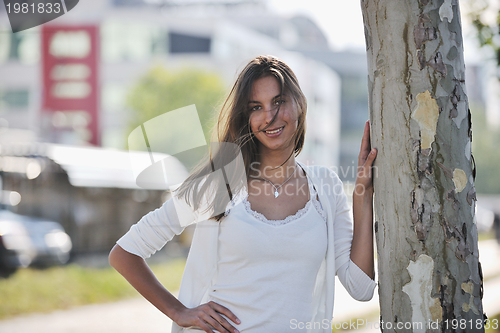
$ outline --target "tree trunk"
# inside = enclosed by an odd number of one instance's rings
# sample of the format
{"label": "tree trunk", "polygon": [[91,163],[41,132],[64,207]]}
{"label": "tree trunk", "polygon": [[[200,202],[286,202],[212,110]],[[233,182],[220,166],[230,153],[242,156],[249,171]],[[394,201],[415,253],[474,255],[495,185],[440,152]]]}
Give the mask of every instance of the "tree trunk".
{"label": "tree trunk", "polygon": [[477,230],[474,218],[475,199],[473,160],[471,156],[471,121],[465,89],[463,48],[459,8],[457,0],[361,0],[364,19],[368,64],[369,105],[373,148],[378,148],[374,179],[376,220],[375,225],[378,259],[381,328],[383,332],[483,332],[482,275],[478,259]]}

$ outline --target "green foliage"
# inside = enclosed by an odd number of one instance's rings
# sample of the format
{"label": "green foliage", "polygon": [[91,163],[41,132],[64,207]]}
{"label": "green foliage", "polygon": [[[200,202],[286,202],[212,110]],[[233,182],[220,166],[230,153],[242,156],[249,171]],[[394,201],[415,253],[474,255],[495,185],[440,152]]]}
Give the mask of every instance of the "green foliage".
{"label": "green foliage", "polygon": [[[43,270],[29,269],[22,269],[7,279],[0,279],[0,319],[22,314],[37,312],[47,312],[59,309],[63,309],[86,304],[110,302],[139,295],[130,284],[112,268],[96,269],[83,267],[75,265],[71,265],[63,267],[55,267]],[[185,260],[175,260],[164,264],[150,266],[156,275],[168,290],[178,290],[185,264]]]}
{"label": "green foliage", "polygon": [[[133,121],[130,125],[130,130],[155,117],[176,109],[195,104],[197,109],[207,142],[209,142],[210,136],[210,131],[214,124],[216,112],[216,107],[220,104],[225,90],[225,86],[221,77],[217,74],[198,69],[185,68],[178,70],[170,70],[160,66],[156,66],[144,75],[131,90],[127,98],[127,103],[134,111]],[[184,126],[188,134],[190,129],[190,124],[179,124],[179,126]]]}
{"label": "green foliage", "polygon": [[472,151],[476,164],[476,174],[475,185],[477,193],[486,194],[500,194],[500,173],[499,169],[500,161],[500,147],[497,145],[500,140],[500,129],[488,126],[485,115],[483,110],[471,107],[472,113],[472,126],[473,132]]}
{"label": "green foliage", "polygon": [[477,38],[481,47],[486,47],[491,49],[494,53],[497,63],[500,68],[500,10],[497,15],[496,23],[485,23],[482,14],[489,9],[489,5],[484,1],[473,1],[473,8],[469,15],[472,21],[472,23],[476,31]]}

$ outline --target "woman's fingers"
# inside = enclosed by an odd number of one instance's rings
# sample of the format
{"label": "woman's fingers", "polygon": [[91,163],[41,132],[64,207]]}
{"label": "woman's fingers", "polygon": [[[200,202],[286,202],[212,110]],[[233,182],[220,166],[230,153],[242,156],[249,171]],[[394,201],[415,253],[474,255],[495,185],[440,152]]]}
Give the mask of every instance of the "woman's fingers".
{"label": "woman's fingers", "polygon": [[375,148],[373,148],[368,155],[364,164],[366,165],[364,166],[372,166],[377,154],[377,149]]}
{"label": "woman's fingers", "polygon": [[205,320],[204,319],[200,319],[200,323],[197,326],[207,333],[213,333],[213,330],[211,326],[207,324]]}
{"label": "woman's fingers", "polygon": [[365,190],[372,187],[372,166],[377,154],[377,149],[373,148],[370,152],[367,157],[363,165],[359,167],[356,181],[356,187],[358,187],[357,191],[361,193]]}
{"label": "woman's fingers", "polygon": [[[223,317],[219,315],[214,311],[213,313],[205,313],[206,317],[204,318],[205,322],[213,328],[222,333],[225,332],[229,332],[234,333],[238,332],[235,328],[230,325]],[[210,329],[208,332],[212,333],[213,331]],[[225,325],[222,324],[224,323]]]}
{"label": "woman's fingers", "polygon": [[237,324],[240,324],[240,320],[227,308],[215,302],[211,301],[210,300],[209,304],[214,310],[224,315]]}
{"label": "woman's fingers", "polygon": [[220,332],[240,333],[228,320],[221,315],[223,314],[238,324],[240,324],[240,321],[230,310],[223,306],[212,301],[211,301],[195,308],[189,309],[187,308],[183,310],[181,316],[176,322],[179,326],[186,327],[196,326],[208,333],[212,333],[214,328],[215,329]]}
{"label": "woman's fingers", "polygon": [[355,188],[354,192],[359,195],[364,194],[368,189],[368,193],[373,193],[373,179],[372,166],[375,159],[377,155],[377,148],[371,148],[370,137],[370,125],[368,120],[365,125],[360,151],[358,159],[358,171],[356,180],[355,184]]}
{"label": "woman's fingers", "polygon": [[369,153],[365,159],[362,163],[358,168],[359,171],[357,176],[365,174],[366,172],[370,170],[377,155],[377,149],[375,148],[373,148]]}
{"label": "woman's fingers", "polygon": [[367,158],[370,152],[371,145],[370,144],[370,132],[369,121],[366,121],[360,149],[359,158],[360,165],[361,164],[365,163],[364,162]]}
{"label": "woman's fingers", "polygon": [[364,163],[363,168],[364,175],[368,175],[368,177],[371,177],[371,172],[373,164],[374,161],[377,155],[377,149],[375,148],[373,148],[368,155]]}
{"label": "woman's fingers", "polygon": [[225,332],[238,333],[239,331],[228,322],[221,314],[225,315],[233,321],[238,324],[240,323],[239,319],[227,308],[217,303],[211,301],[206,304],[207,309],[205,313],[206,317],[203,318],[207,323],[220,332]]}
{"label": "woman's fingers", "polygon": [[212,311],[208,313],[209,317],[206,320],[208,324],[209,324],[218,331],[221,332],[225,332],[238,333],[239,331],[235,328],[222,316],[217,312],[212,309]]}

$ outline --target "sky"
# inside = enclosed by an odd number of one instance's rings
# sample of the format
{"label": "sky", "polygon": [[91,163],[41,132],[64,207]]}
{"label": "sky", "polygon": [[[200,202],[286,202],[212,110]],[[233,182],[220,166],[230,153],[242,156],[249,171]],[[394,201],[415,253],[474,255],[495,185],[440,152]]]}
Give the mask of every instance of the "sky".
{"label": "sky", "polygon": [[[351,1],[339,0],[268,0],[270,8],[285,15],[305,14],[313,18],[326,35],[328,39],[330,46],[333,50],[342,50],[351,49],[365,51],[365,46],[363,22],[360,1],[358,0]],[[466,15],[469,3],[467,2],[477,3],[478,0],[464,0],[460,2],[462,14],[462,26],[464,37],[465,50],[464,50],[466,62],[471,63],[476,63],[482,61],[483,52],[478,50],[477,43],[475,39]],[[493,7],[497,7],[497,0],[491,0]],[[498,12],[494,8],[491,12],[493,15]]]}
{"label": "sky", "polygon": [[359,1],[323,0],[269,0],[270,8],[285,15],[304,14],[312,17],[327,36],[330,45],[334,50],[349,49],[359,49],[364,50],[365,45],[363,23],[361,9]]}

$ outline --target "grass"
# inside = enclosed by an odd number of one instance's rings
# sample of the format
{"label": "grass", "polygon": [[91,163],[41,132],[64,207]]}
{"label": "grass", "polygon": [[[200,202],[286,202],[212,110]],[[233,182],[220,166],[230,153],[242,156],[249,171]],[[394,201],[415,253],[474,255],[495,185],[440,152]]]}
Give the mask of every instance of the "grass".
{"label": "grass", "polygon": [[[87,304],[111,302],[134,297],[140,295],[128,283],[123,277],[110,267],[100,269],[83,267],[75,265],[70,265],[62,267],[55,267],[42,270],[26,268],[20,270],[8,279],[0,279],[0,319],[4,319],[18,315],[39,312],[48,312],[59,309],[64,309]],[[151,265],[152,269],[167,289],[176,291],[179,287],[186,260],[178,259],[161,264]]]}
{"label": "grass", "polygon": [[379,323],[380,313],[379,309],[366,313],[363,313],[363,317],[354,317],[347,320],[338,321],[334,320],[332,324],[332,333],[353,332],[362,329],[368,329]]}
{"label": "grass", "polygon": [[495,233],[492,228],[492,230],[491,230],[487,232],[478,233],[478,241],[481,241],[495,239]]}
{"label": "grass", "polygon": [[485,329],[485,333],[496,333],[500,332],[500,314],[497,315],[491,318],[489,318],[490,322],[489,323],[489,327]]}

